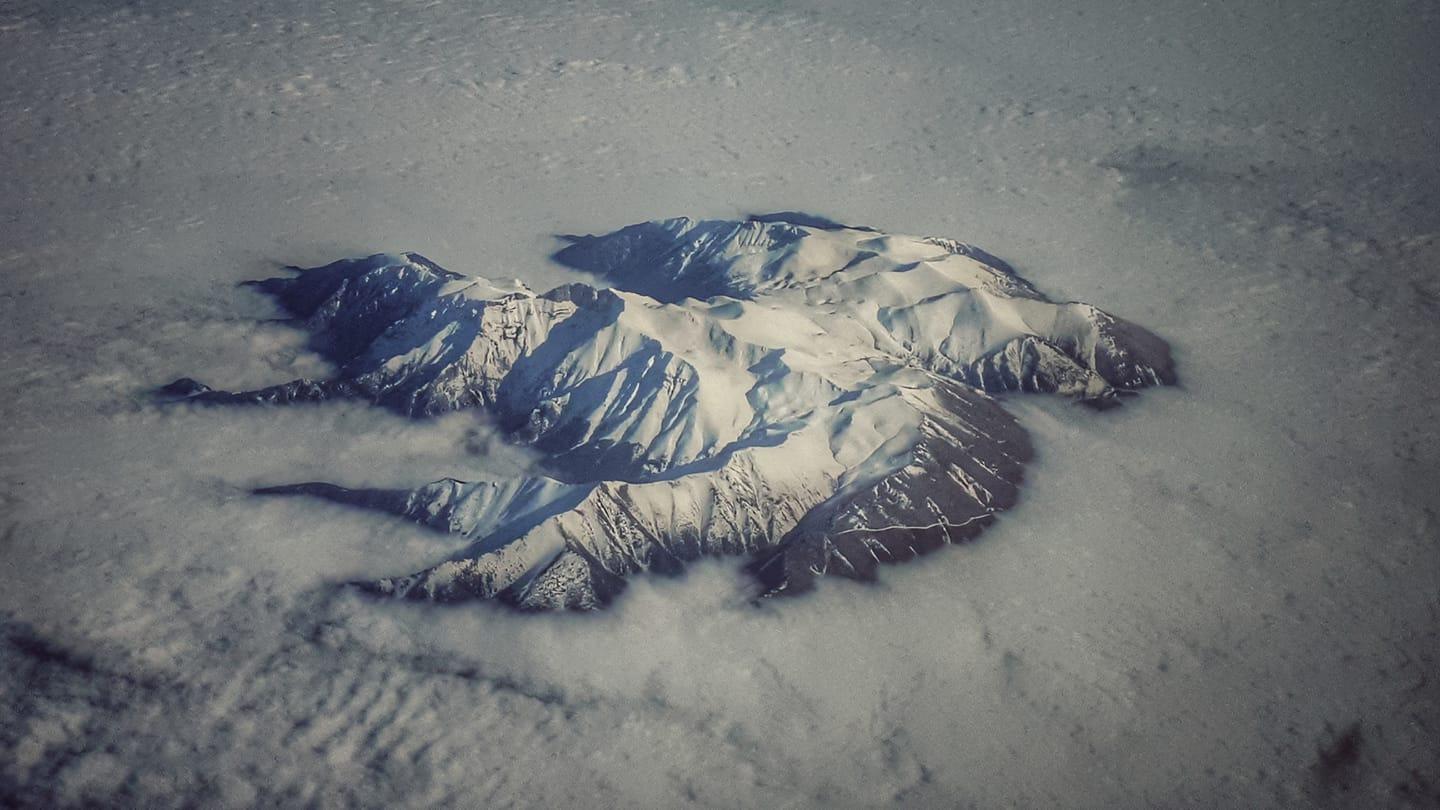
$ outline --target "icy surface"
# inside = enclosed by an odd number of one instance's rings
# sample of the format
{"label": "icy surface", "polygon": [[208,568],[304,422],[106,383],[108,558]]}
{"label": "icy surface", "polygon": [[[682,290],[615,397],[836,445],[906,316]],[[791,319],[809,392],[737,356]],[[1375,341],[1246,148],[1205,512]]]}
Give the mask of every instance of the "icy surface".
{"label": "icy surface", "polygon": [[1014,502],[1031,441],[1015,420],[984,392],[1055,392],[1101,408],[1142,387],[1176,382],[1168,346],[1154,334],[1086,304],[1050,302],[993,255],[954,240],[893,236],[794,214],[773,214],[742,221],[671,219],[630,226],[602,236],[573,237],[555,259],[615,285],[600,289],[575,282],[538,295],[519,284],[466,279],[414,253],[344,260],[256,283],[311,333],[310,345],[338,368],[335,375],[243,391],[219,391],[185,377],[160,392],[174,401],[205,404],[281,404],[359,398],[415,418],[471,409],[486,409],[517,439],[543,452],[542,475],[502,484],[445,479],[413,490],[352,489],[321,482],[264,487],[259,495],[302,494],[385,511],[471,540],[465,552],[414,575],[361,583],[366,592],[442,601],[493,597],[530,609],[595,609],[608,604],[630,573],[652,570],[676,574],[684,563],[707,555],[748,554],[766,595],[802,593],[826,573],[873,581],[878,566],[971,538]]}
{"label": "icy surface", "polygon": [[[986,807],[1435,807],[1437,800],[1440,392],[1439,21],[1434,3],[967,0],[945,3],[578,2],[11,0],[0,4],[0,732],[0,806],[219,806]],[[241,281],[346,257],[419,248],[446,269],[549,290],[575,274],[546,260],[556,233],[601,232],[678,213],[731,221],[759,211],[804,211],[896,232],[957,235],[998,254],[1055,300],[1082,299],[1161,332],[1175,349],[1183,386],[1154,388],[1128,406],[1092,415],[1055,396],[1008,395],[1006,404],[1035,443],[1021,501],[972,545],[885,570],[874,588],[828,579],[807,598],[752,608],[738,559],[690,564],[683,579],[639,575],[609,611],[578,615],[358,601],[335,584],[416,570],[464,549],[461,537],[305,498],[255,499],[252,487],[313,479],[387,490],[443,478],[500,483],[532,474],[536,462],[468,410],[418,422],[360,402],[287,409],[154,408],[153,384],[197,372],[241,390],[336,373],[296,329],[257,321],[285,314]]]}

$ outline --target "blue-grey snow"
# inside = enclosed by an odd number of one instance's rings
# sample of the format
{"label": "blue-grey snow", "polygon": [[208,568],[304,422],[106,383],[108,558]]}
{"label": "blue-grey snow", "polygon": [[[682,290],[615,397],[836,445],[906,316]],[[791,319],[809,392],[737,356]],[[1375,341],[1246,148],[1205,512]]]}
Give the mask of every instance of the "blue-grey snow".
{"label": "blue-grey snow", "polygon": [[1053,303],[991,254],[956,240],[895,236],[781,213],[741,221],[670,219],[574,239],[555,259],[616,285],[600,289],[577,281],[537,295],[516,279],[500,283],[453,273],[414,253],[343,260],[256,283],[310,332],[311,346],[339,369],[334,378],[300,379],[251,391],[220,391],[187,377],[164,386],[163,394],[185,403],[278,404],[359,398],[416,418],[482,407],[515,439],[546,454],[540,474],[503,482],[444,479],[408,490],[347,488],[323,481],[265,487],[256,493],[310,495],[392,513],[473,541],[463,553],[415,574],[360,584],[369,593],[445,601],[493,597],[526,609],[596,609],[608,604],[635,571],[677,572],[702,555],[748,554],[765,596],[806,592],[825,573],[872,581],[878,566],[974,537],[1013,501],[1032,446],[1022,427],[986,392],[1055,392],[1101,408],[1142,387],[1176,382],[1168,346],[1151,332],[1083,303]]}

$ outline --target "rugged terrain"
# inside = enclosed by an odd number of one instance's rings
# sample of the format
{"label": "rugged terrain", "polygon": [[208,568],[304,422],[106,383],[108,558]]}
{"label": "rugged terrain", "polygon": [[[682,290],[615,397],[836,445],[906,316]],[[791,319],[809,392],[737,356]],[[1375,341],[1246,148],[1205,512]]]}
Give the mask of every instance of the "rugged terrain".
{"label": "rugged terrain", "polygon": [[994,255],[953,240],[896,236],[779,213],[741,221],[674,219],[632,225],[609,234],[573,238],[556,260],[613,286],[571,283],[537,295],[521,282],[461,277],[414,253],[345,260],[256,283],[311,333],[311,347],[335,365],[336,375],[238,392],[218,391],[187,377],[165,386],[164,395],[202,404],[283,404],[356,397],[416,418],[481,407],[512,436],[544,453],[543,475],[501,482],[438,481],[413,490],[357,490],[320,482],[264,487],[260,494],[306,494],[394,513],[473,541],[460,555],[413,575],[362,584],[370,592],[445,601],[494,597],[529,609],[593,609],[607,604],[632,572],[671,572],[704,555],[747,554],[766,595],[802,593],[826,573],[873,581],[878,566],[971,538],[1016,501],[1023,466],[1031,457],[1030,437],[990,395],[1013,391],[1056,393],[1104,408],[1125,393],[1175,380],[1169,349],[1156,335],[1086,304],[1051,302]]}

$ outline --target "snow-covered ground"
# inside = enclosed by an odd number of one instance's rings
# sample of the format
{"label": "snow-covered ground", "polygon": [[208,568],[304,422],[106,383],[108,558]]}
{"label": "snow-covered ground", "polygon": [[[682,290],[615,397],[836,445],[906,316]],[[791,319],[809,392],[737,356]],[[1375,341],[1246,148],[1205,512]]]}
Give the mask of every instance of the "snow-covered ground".
{"label": "snow-covered ground", "polygon": [[[1157,806],[1431,806],[1440,800],[1440,439],[1435,402],[1440,392],[1440,11],[1432,2],[1127,2],[826,3],[317,1],[13,0],[0,6],[0,691],[0,795],[5,803],[633,806]],[[1181,383],[1101,415],[1035,397],[1009,399],[1037,446],[1019,504],[975,543],[885,571],[876,587],[826,580],[812,597],[752,607],[734,563],[701,564],[683,579],[639,578],[608,614],[523,616],[481,604],[446,608],[357,600],[333,583],[419,567],[444,554],[435,533],[326,503],[248,497],[253,484],[324,478],[355,486],[409,486],[438,478],[516,475],[529,460],[464,413],[421,424],[345,403],[275,411],[152,407],[149,387],[191,373],[250,388],[326,371],[263,298],[233,283],[348,256],[415,249],[454,270],[548,287],[571,277],[548,259],[556,233],[597,232],[669,215],[729,216],[799,209],[892,231],[964,238],[1006,259],[1053,299],[1082,299],[1158,331],[1174,347]]]}

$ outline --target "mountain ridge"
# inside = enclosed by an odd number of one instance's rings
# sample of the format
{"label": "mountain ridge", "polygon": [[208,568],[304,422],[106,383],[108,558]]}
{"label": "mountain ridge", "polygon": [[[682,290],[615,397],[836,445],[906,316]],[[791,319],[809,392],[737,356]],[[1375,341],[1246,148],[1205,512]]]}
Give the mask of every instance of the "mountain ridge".
{"label": "mountain ridge", "polygon": [[395,514],[473,541],[462,553],[415,574],[360,583],[367,592],[440,601],[493,597],[526,609],[601,608],[639,571],[674,572],[701,555],[748,554],[763,595],[804,592],[827,573],[870,581],[879,567],[974,537],[1015,501],[1032,446],[1023,428],[991,395],[1015,391],[1055,393],[1103,408],[1144,387],[1176,382],[1167,344],[1152,332],[1086,304],[1050,301],[999,258],[956,240],[889,235],[792,212],[734,221],[681,218],[640,223],[603,235],[570,237],[554,260],[612,286],[570,283],[538,294],[521,284],[460,276],[417,254],[374,254],[255,282],[311,333],[311,347],[336,365],[335,376],[236,392],[215,390],[186,377],[161,390],[176,400],[214,404],[284,404],[340,398],[362,399],[417,419],[469,408],[489,411],[510,435],[544,454],[537,477],[502,483],[439,481],[410,490],[351,490],[321,481],[261,488],[259,494],[320,497]]}

